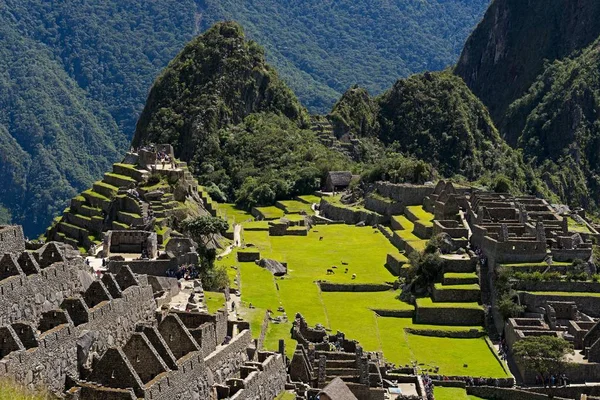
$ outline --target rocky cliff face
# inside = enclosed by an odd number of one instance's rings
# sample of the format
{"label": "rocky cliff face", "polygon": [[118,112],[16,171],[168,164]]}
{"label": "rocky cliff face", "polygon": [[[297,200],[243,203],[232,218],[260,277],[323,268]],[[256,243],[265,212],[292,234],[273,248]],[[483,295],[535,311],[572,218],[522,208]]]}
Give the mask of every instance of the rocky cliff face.
{"label": "rocky cliff face", "polygon": [[[497,125],[501,125],[510,104],[525,93],[539,75],[543,72],[545,60],[553,61],[567,56],[576,50],[586,47],[600,35],[600,2],[596,0],[495,0],[490,6],[483,19],[467,41],[454,73],[463,78],[469,87],[483,102],[488,108]],[[519,135],[511,131],[505,136],[510,145],[516,145]]]}

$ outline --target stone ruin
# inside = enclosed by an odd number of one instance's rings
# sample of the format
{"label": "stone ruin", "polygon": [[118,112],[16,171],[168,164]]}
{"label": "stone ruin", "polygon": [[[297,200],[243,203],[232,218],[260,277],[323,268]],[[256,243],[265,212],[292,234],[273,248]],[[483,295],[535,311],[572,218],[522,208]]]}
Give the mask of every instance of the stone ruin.
{"label": "stone ruin", "polygon": [[426,393],[423,385],[413,368],[396,369],[392,364],[384,362],[380,354],[369,352],[365,352],[357,341],[346,339],[344,334],[340,332],[334,335],[328,334],[322,327],[310,328],[302,316],[297,313],[292,330],[292,336],[298,343],[289,365],[289,382],[286,388],[294,390],[300,399],[309,399],[313,396],[336,392],[331,385],[338,386],[339,382],[334,384],[335,380],[340,378],[355,398],[369,400],[381,400],[385,399],[392,381],[401,382],[406,385],[405,390],[409,387],[418,396],[422,396]]}
{"label": "stone ruin", "polygon": [[[575,302],[571,301],[545,301],[540,309],[541,313],[537,314],[530,313],[526,318],[509,318],[506,322],[505,331],[506,344],[511,350],[515,343],[528,337],[550,336],[563,338],[571,343],[577,355],[571,360],[565,372],[573,382],[584,382],[600,373],[600,322],[579,310]],[[526,383],[533,383],[535,377],[531,372],[526,370],[517,362],[518,369]]]}
{"label": "stone ruin", "polygon": [[11,229],[11,235],[0,240],[0,247],[6,251],[0,259],[0,376],[31,388],[42,386],[59,396],[70,399],[194,399],[272,399],[284,389],[286,381],[284,355],[257,350],[246,322],[228,321],[227,309],[222,309],[214,314],[191,312],[174,312],[161,308],[157,300],[174,287],[169,280],[135,273],[125,264],[115,273],[106,273],[100,278],[94,276],[77,251],[60,243],[51,242],[30,251],[22,251],[26,246],[24,238],[13,234],[20,229]]}

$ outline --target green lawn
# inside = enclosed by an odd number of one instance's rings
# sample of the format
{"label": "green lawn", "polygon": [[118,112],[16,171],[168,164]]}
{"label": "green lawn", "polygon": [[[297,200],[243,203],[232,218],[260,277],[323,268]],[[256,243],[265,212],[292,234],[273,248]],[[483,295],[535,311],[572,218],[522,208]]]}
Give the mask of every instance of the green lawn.
{"label": "green lawn", "polygon": [[439,302],[433,302],[431,298],[421,298],[417,300],[417,306],[424,308],[461,308],[478,309],[482,309],[482,306],[477,303],[461,303]]}
{"label": "green lawn", "polygon": [[436,386],[434,389],[434,395],[436,400],[484,400],[475,396],[467,395],[466,390],[461,388],[457,388],[443,387]]}
{"label": "green lawn", "polygon": [[408,344],[414,358],[421,367],[426,368],[440,367],[439,373],[444,375],[479,376],[496,378],[507,377],[500,363],[488,346],[484,338],[466,339],[443,338],[414,335],[408,335]]}
{"label": "green lawn", "polygon": [[318,204],[320,203],[321,199],[321,197],[314,195],[304,195],[302,196],[298,196],[298,200],[299,199],[304,202],[311,204],[315,203]]}
{"label": "green lawn", "polygon": [[391,218],[395,220],[403,229],[409,232],[412,232],[414,228],[414,224],[407,217],[403,215],[399,215],[397,216],[392,216]]}
{"label": "green lawn", "polygon": [[406,209],[418,219],[416,220],[427,221],[431,221],[434,219],[434,215],[428,212],[423,209],[423,206],[407,206]]}
{"label": "green lawn", "polygon": [[297,214],[301,212],[305,212],[308,214],[312,214],[313,212],[311,208],[311,204],[307,204],[296,200],[288,200],[284,201],[277,201],[285,210],[285,214]]}
{"label": "green lawn", "polygon": [[[239,313],[251,322],[253,336],[257,338],[266,310],[271,309],[276,316],[282,314],[276,311],[279,306],[283,306],[289,319],[293,319],[296,312],[300,312],[311,326],[320,323],[333,333],[340,329],[349,338],[358,340],[367,351],[382,351],[389,361],[399,364],[407,364],[414,360],[439,366],[444,374],[462,374],[469,372],[476,376],[504,376],[501,367],[483,339],[433,338],[407,333],[404,328],[436,330],[465,331],[482,327],[462,327],[414,325],[411,318],[379,317],[373,309],[411,310],[415,307],[397,299],[398,291],[374,292],[321,292],[316,281],[321,280],[343,283],[375,283],[390,282],[395,279],[384,266],[387,254],[398,252],[380,232],[369,227],[359,227],[344,225],[318,225],[305,237],[289,236],[271,237],[264,231],[244,231],[244,242],[253,244],[263,257],[276,259],[288,264],[288,274],[283,278],[275,278],[267,271],[252,263],[238,263],[241,275],[241,289],[243,306]],[[291,322],[269,325],[264,346],[270,350],[277,350],[279,338],[285,338],[288,354],[292,354],[295,344],[290,337]],[[421,304],[428,306],[481,307],[475,303],[444,303],[433,305],[430,299],[421,299]],[[337,266],[333,275],[325,273],[333,266]],[[354,273],[357,279],[351,280]],[[250,303],[256,308],[250,309]]]}
{"label": "green lawn", "polygon": [[237,223],[241,223],[245,221],[251,221],[255,219],[248,211],[237,208],[234,204],[225,204],[219,203],[216,208],[225,215],[227,220],[231,224]]}
{"label": "green lawn", "polygon": [[204,291],[204,300],[210,314],[214,313],[220,309],[226,307],[226,303],[225,298],[223,293],[219,292],[212,292]]}
{"label": "green lawn", "polygon": [[265,220],[273,220],[278,219],[284,216],[284,211],[274,206],[269,206],[267,207],[257,207],[256,209],[259,213],[263,215]]}

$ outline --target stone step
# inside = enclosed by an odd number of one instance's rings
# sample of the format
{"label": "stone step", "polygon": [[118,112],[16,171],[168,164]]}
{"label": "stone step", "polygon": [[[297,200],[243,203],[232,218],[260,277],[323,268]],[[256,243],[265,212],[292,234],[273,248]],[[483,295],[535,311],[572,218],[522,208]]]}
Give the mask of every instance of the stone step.
{"label": "stone step", "polygon": [[93,191],[102,195],[110,199],[115,196],[119,188],[101,181],[100,181],[93,183]]}
{"label": "stone step", "polygon": [[106,183],[116,187],[129,187],[136,184],[138,182],[132,178],[127,176],[114,173],[105,173],[103,181]]}
{"label": "stone step", "polygon": [[131,178],[138,182],[145,180],[151,174],[147,171],[136,169],[134,165],[130,164],[125,164],[117,163],[113,165],[113,172],[116,174],[126,176]]}
{"label": "stone step", "polygon": [[355,368],[329,368],[328,362],[327,364],[326,371],[326,375],[329,376],[359,376],[360,374],[359,370]]}
{"label": "stone step", "polygon": [[479,278],[475,272],[467,273],[459,273],[445,272],[443,278],[443,285],[458,285],[475,284],[479,284]]}
{"label": "stone step", "polygon": [[435,302],[451,302],[460,303],[458,302],[472,303],[481,301],[481,293],[479,284],[457,285],[450,285],[446,286],[441,283],[435,283],[433,289],[433,298]]}
{"label": "stone step", "polygon": [[320,356],[324,356],[329,360],[356,360],[356,355],[353,353],[339,352],[333,351],[335,352],[323,351],[317,351],[315,354],[316,359],[320,358]]}

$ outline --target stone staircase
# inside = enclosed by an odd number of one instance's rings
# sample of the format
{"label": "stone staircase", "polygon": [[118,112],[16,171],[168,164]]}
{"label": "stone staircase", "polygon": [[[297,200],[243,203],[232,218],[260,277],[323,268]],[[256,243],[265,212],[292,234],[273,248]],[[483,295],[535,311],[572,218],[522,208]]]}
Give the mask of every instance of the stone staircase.
{"label": "stone staircase", "polygon": [[346,155],[351,158],[353,158],[355,153],[354,148],[359,142],[359,140],[350,138],[346,141],[342,141],[337,138],[334,133],[334,128],[327,116],[311,116],[311,122],[310,129],[315,132],[320,143],[327,147],[338,151]]}

